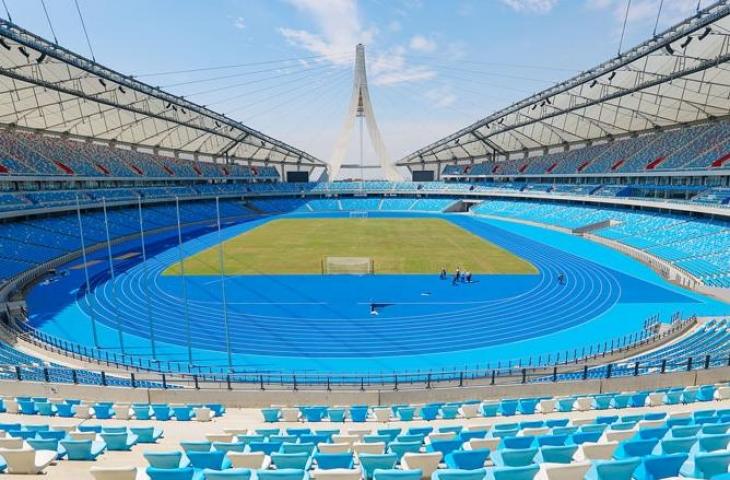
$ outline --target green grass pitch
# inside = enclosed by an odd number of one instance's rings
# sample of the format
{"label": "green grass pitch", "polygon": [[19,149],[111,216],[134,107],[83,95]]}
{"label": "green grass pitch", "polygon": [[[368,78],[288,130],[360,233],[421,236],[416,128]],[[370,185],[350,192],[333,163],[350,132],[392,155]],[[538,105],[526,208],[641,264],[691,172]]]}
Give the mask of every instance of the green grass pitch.
{"label": "green grass pitch", "polygon": [[[464,271],[482,274],[533,274],[537,271],[530,263],[495,245],[443,219],[340,218],[336,219],[277,219],[269,222],[224,242],[224,272],[231,275],[274,274],[322,274],[321,262],[324,257],[369,257],[373,259],[375,274],[436,274],[443,267],[452,272],[458,265]],[[193,275],[220,275],[219,248],[215,246],[185,259],[185,273]],[[179,263],[166,269],[165,274],[180,274]]]}

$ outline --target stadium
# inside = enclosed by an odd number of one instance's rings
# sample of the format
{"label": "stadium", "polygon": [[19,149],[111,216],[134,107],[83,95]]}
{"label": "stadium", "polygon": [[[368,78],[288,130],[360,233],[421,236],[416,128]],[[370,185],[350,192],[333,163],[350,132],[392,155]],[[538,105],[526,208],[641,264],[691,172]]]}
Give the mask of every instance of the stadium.
{"label": "stadium", "polygon": [[[147,75],[130,74],[97,62],[84,15],[93,2],[68,1],[90,55],[63,46],[54,29],[68,24],[58,5],[40,0],[38,14],[51,36],[26,29],[11,18],[28,5],[4,1],[0,30],[0,478],[135,480],[149,479],[374,480],[602,480],[730,477],[730,104],[730,0],[695,2],[680,18],[662,19],[678,10],[667,2],[620,2],[619,54],[590,68],[548,82],[550,86],[493,109],[479,103],[479,119],[426,139],[427,126],[418,124],[418,147],[392,159],[392,121],[376,122],[395,100],[386,93],[402,65],[359,42],[349,52],[201,68],[192,63]],[[279,124],[305,110],[285,97],[293,82],[296,102],[330,100],[338,116],[333,124],[320,102],[316,130],[326,130],[328,156],[312,152],[231,113],[239,98],[256,113],[257,102],[218,85],[231,79],[265,93],[263,107]],[[632,14],[650,5],[654,33],[623,50]],[[559,3],[506,0],[476,7],[486,16]],[[177,88],[203,88],[225,92],[223,103],[203,102]],[[456,58],[455,74],[477,77],[475,63]],[[424,64],[410,72],[432,80],[437,64]],[[422,37],[408,48],[424,52],[436,48]],[[324,72],[328,79],[301,87],[298,82]],[[177,74],[166,86],[152,85]],[[249,27],[237,16],[235,29]],[[290,41],[296,32],[279,30]]]}

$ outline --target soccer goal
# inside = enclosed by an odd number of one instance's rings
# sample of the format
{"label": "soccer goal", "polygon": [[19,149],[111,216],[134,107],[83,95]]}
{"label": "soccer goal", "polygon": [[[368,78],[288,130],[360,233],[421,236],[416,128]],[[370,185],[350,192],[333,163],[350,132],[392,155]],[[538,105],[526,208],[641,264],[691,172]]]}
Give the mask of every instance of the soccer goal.
{"label": "soccer goal", "polygon": [[339,274],[362,275],[374,274],[374,262],[372,258],[368,257],[339,257],[327,256],[322,259],[322,274]]}
{"label": "soccer goal", "polygon": [[368,212],[366,211],[350,211],[349,213],[349,217],[352,218],[368,218]]}

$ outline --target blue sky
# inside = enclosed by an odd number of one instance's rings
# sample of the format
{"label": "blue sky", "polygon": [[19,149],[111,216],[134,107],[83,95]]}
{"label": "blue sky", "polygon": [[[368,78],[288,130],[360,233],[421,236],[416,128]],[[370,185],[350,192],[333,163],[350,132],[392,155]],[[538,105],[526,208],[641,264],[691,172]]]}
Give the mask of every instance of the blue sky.
{"label": "blue sky", "polygon": [[[351,89],[351,72],[355,43],[367,44],[369,82],[375,111],[389,154],[396,159],[494,111],[617,54],[627,0],[173,0],[78,0],[85,19],[96,59],[103,64],[227,114],[324,159],[329,158],[343,120]],[[73,0],[44,0],[59,44],[90,57]],[[632,0],[623,44],[624,50],[652,36],[660,0]],[[14,22],[46,38],[54,40],[39,0],[5,0]],[[659,20],[659,31],[693,13],[698,0],[665,0]]]}

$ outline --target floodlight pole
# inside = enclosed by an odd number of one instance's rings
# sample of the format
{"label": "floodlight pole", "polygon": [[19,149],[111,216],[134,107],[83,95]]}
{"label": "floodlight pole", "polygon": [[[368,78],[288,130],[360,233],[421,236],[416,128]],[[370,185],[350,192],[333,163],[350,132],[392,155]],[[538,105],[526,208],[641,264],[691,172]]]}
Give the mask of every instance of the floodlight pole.
{"label": "floodlight pole", "polygon": [[122,319],[119,307],[119,303],[117,295],[116,282],[116,278],[114,269],[112,252],[106,203],[105,197],[103,197],[102,202],[107,248],[113,300],[117,319],[117,325],[120,349],[121,354],[124,356],[125,352],[124,340],[122,324]]}
{"label": "floodlight pole", "polygon": [[224,246],[221,231],[221,221],[219,197],[216,197],[217,230],[217,237],[218,243],[220,276],[223,312],[224,329],[229,372],[233,372],[233,365],[231,348],[229,324],[226,295],[225,284],[224,255]]}
{"label": "floodlight pole", "polygon": [[155,332],[152,313],[149,286],[147,283],[148,271],[145,242],[143,221],[143,217],[141,195],[138,195],[138,210],[141,246],[142,262],[143,274],[145,278],[144,292],[145,292],[146,309],[148,321],[152,357],[152,361],[156,361],[157,357],[156,353]]}
{"label": "floodlight pole", "polygon": [[92,329],[93,340],[95,348],[99,348],[98,335],[95,315],[93,305],[93,299],[91,293],[90,276],[89,276],[84,234],[80,206],[80,201],[78,195],[76,195],[76,207],[79,230],[83,265],[86,287],[86,294],[89,304],[91,325]]}
{"label": "floodlight pole", "polygon": [[182,280],[183,303],[186,332],[188,356],[189,367],[192,369],[193,363],[191,339],[191,329],[189,311],[187,288],[182,243],[181,224],[179,206],[179,197],[175,197],[178,238],[178,247],[179,261]]}

